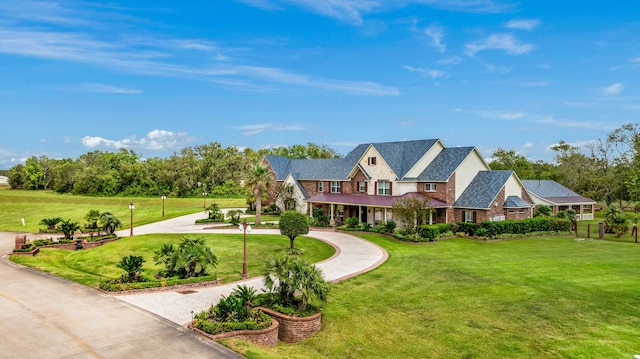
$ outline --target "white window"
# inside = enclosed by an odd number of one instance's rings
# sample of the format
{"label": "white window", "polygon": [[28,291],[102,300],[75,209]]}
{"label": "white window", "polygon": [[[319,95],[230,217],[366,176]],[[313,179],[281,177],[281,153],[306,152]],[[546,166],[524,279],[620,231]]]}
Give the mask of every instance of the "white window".
{"label": "white window", "polygon": [[474,222],[474,212],[472,211],[465,211],[464,214],[464,221],[467,222]]}
{"label": "white window", "polygon": [[425,183],[424,186],[424,191],[427,192],[435,192],[436,190],[436,184],[434,183]]}
{"label": "white window", "polygon": [[390,192],[391,187],[391,183],[390,182],[385,180],[380,180],[382,181],[378,181],[377,190],[377,194],[380,195],[390,195],[391,191]]}
{"label": "white window", "polygon": [[376,165],[376,157],[368,157],[367,161],[368,165]]}
{"label": "white window", "polygon": [[358,184],[358,192],[366,192],[366,182],[364,181],[359,181]]}
{"label": "white window", "polygon": [[317,184],[317,191],[320,192],[324,192],[324,182],[320,181]]}
{"label": "white window", "polygon": [[331,187],[330,189],[331,193],[341,193],[341,182],[339,181],[331,181]]}

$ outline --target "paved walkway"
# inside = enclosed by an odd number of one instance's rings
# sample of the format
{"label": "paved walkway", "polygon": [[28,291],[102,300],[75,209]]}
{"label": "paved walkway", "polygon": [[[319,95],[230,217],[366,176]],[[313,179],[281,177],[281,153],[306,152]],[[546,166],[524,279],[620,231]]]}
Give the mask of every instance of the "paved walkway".
{"label": "paved walkway", "polygon": [[[231,283],[225,283],[219,286],[198,289],[188,294],[183,294],[173,291],[154,293],[116,296],[116,298],[151,312],[179,324],[183,325],[191,321],[193,314],[207,309],[218,301],[222,295],[228,295],[239,283],[256,288],[259,292],[263,287],[263,280],[261,276]],[[325,279],[331,282],[338,282],[375,268],[384,262],[388,256],[387,252],[379,246],[351,235],[340,232],[320,230],[311,230],[307,236],[327,242],[336,248],[336,254],[330,258],[316,265],[323,271]],[[202,212],[195,214],[167,220],[134,228],[134,235],[158,233],[239,233],[237,229],[224,229],[194,224],[196,219],[204,218],[206,214]],[[250,235],[262,233],[267,234],[280,234],[278,229],[254,229]],[[119,236],[127,236],[131,233],[128,229],[117,232]]]}

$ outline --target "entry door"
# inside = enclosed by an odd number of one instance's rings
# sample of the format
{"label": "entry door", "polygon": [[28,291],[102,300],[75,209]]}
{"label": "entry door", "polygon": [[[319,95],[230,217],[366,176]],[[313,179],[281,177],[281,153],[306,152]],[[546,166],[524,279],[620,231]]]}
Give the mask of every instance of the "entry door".
{"label": "entry door", "polygon": [[366,207],[362,207],[361,210],[361,215],[360,222],[363,223],[367,223],[367,216],[368,208]]}

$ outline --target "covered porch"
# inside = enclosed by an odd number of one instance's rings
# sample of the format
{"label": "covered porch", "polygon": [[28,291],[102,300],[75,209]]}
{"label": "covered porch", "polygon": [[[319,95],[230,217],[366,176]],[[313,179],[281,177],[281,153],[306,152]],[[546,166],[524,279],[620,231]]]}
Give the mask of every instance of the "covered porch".
{"label": "covered porch", "polygon": [[[333,226],[343,225],[347,218],[353,217],[358,218],[360,224],[367,223],[374,226],[380,223],[384,224],[390,221],[394,220],[393,213],[393,205],[398,199],[423,195],[416,193],[411,193],[400,196],[380,196],[361,194],[341,194],[323,193],[307,199],[308,209],[309,216],[313,217],[313,208],[321,208],[323,213],[329,217],[330,224]],[[430,224],[439,223],[447,223],[449,211],[446,209],[450,207],[445,203],[435,199],[430,199],[430,205],[433,210],[427,222]]]}

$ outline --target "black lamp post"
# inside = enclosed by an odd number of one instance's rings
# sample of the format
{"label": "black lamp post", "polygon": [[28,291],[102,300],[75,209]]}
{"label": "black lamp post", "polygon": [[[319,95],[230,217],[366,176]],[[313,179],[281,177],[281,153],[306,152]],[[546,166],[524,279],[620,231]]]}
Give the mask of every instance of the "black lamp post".
{"label": "black lamp post", "polygon": [[207,209],[206,208],[206,200],[207,192],[203,191],[202,193],[203,199],[203,208]]}
{"label": "black lamp post", "polygon": [[166,217],[165,216],[165,200],[167,196],[163,193],[161,197],[162,201],[162,218]]}
{"label": "black lamp post", "polygon": [[132,201],[129,205],[130,213],[130,236],[133,236],[133,211],[135,207],[133,202]]}
{"label": "black lamp post", "polygon": [[246,219],[244,219],[242,223],[239,224],[239,230],[244,232],[244,234],[243,263],[242,278],[245,279],[248,277],[247,268],[247,259],[246,244],[247,232],[251,232],[251,227],[248,223]]}

